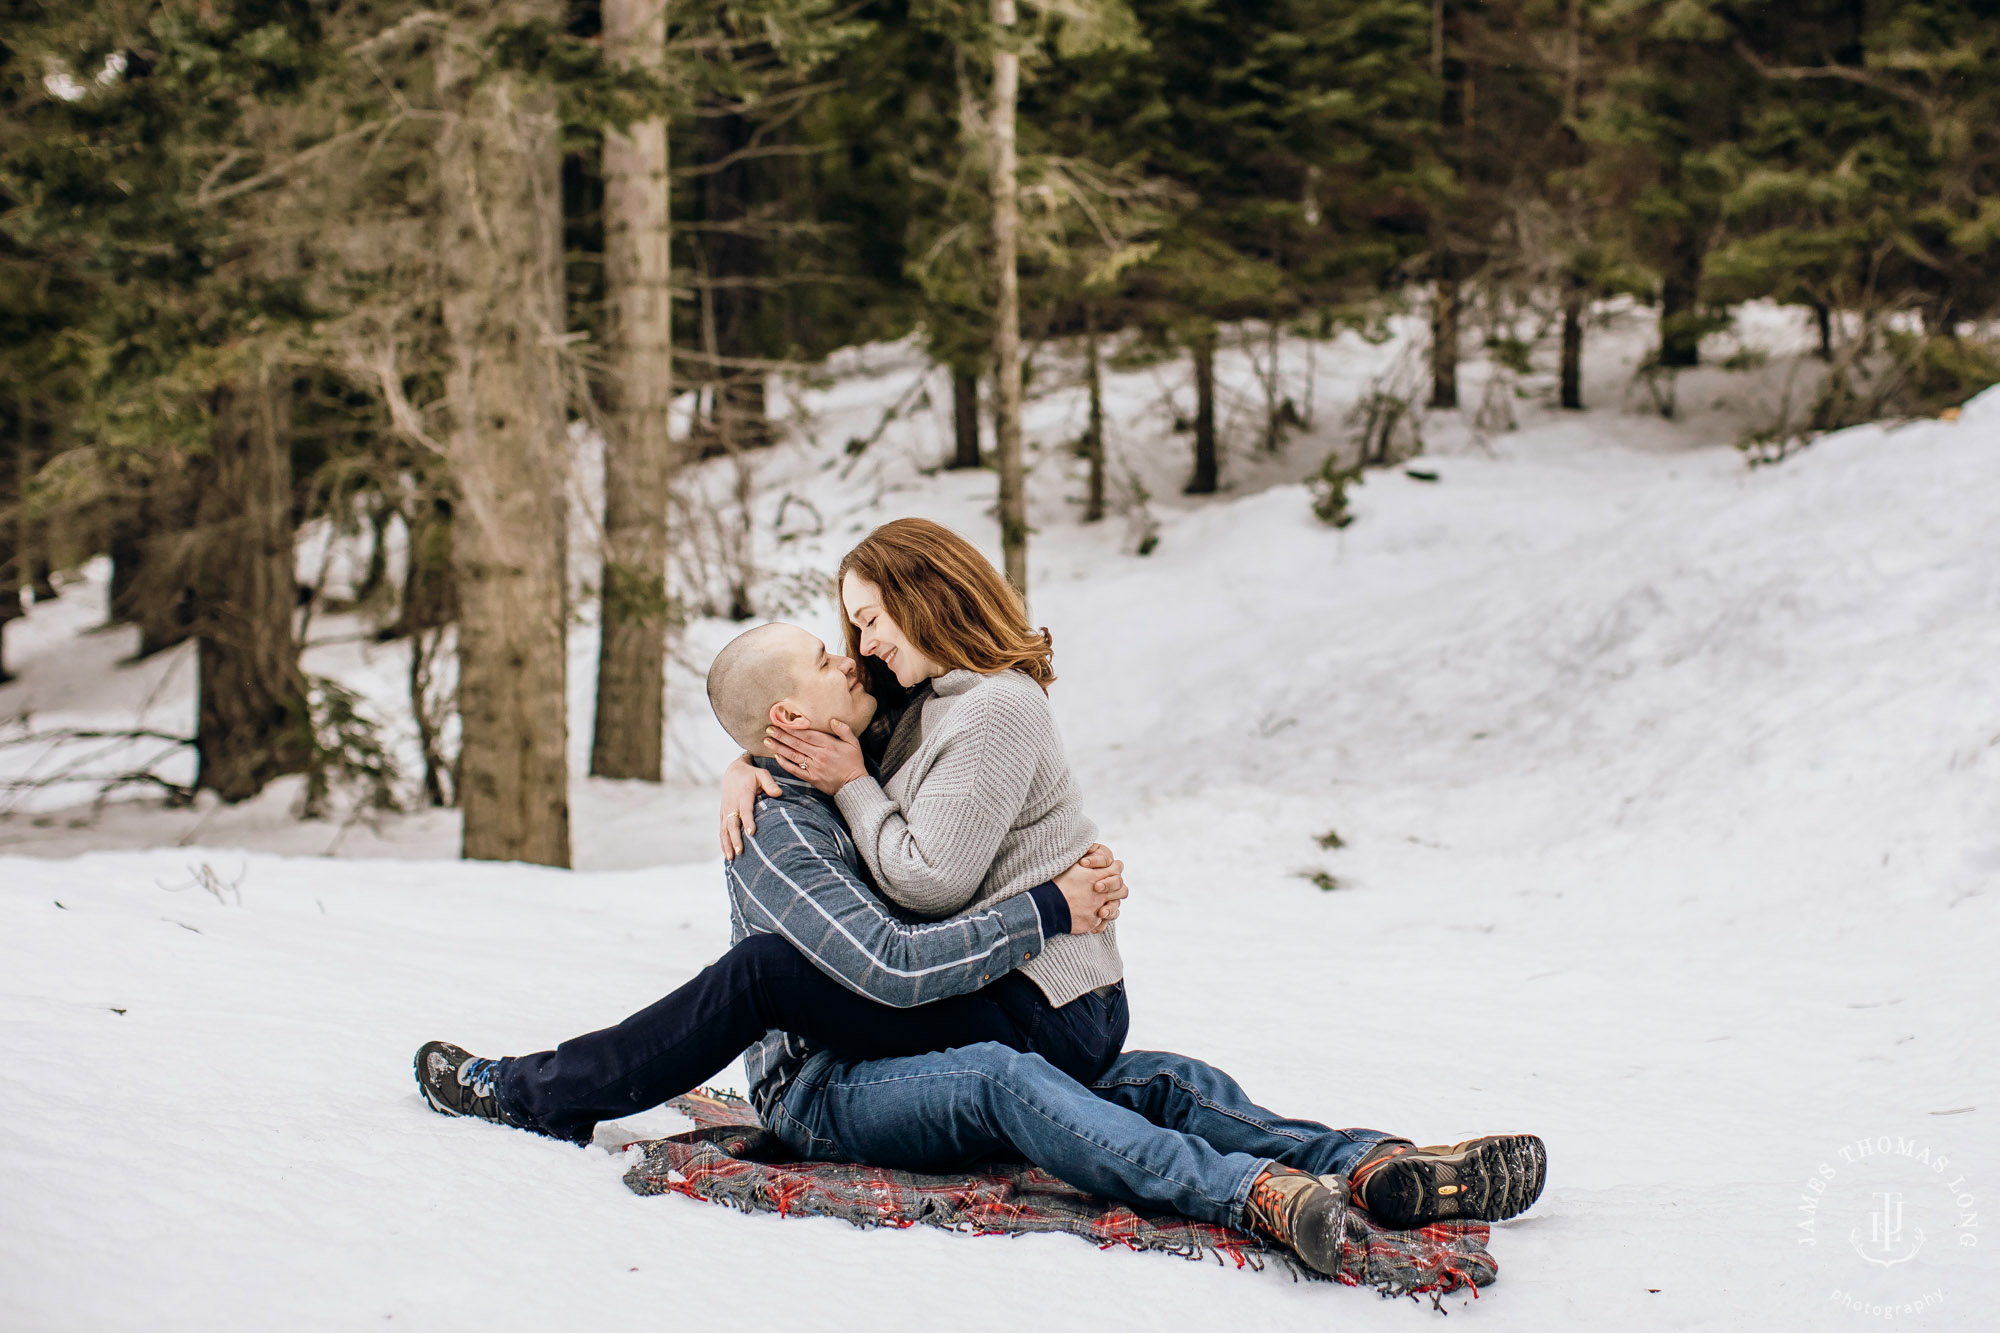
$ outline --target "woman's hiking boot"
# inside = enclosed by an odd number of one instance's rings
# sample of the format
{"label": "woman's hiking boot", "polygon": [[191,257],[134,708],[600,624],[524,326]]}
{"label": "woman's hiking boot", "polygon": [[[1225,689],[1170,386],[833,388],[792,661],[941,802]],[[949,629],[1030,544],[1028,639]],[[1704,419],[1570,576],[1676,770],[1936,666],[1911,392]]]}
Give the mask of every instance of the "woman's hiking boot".
{"label": "woman's hiking boot", "polygon": [[1255,1181],[1245,1208],[1245,1227],[1287,1247],[1318,1272],[1337,1275],[1348,1208],[1347,1184],[1339,1176],[1319,1177],[1275,1163]]}
{"label": "woman's hiking boot", "polygon": [[1405,1140],[1384,1140],[1362,1157],[1349,1174],[1352,1199],[1386,1227],[1403,1230],[1442,1220],[1500,1221],[1521,1214],[1537,1200],[1546,1179],[1546,1147],[1538,1136],[1521,1134],[1486,1136],[1447,1146],[1418,1147]]}
{"label": "woman's hiking boot", "polygon": [[503,1113],[498,1100],[496,1082],[499,1061],[478,1058],[450,1043],[431,1041],[421,1046],[414,1059],[414,1073],[424,1099],[433,1110],[446,1115],[472,1117],[510,1125],[514,1123]]}

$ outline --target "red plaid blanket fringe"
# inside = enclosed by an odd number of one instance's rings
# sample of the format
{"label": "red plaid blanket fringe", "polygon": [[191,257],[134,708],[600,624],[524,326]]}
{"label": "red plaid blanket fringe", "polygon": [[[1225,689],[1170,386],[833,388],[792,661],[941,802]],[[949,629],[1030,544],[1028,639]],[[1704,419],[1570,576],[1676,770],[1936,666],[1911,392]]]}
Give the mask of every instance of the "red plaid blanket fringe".
{"label": "red plaid blanket fringe", "polygon": [[[1259,1271],[1271,1263],[1298,1279],[1327,1280],[1289,1254],[1247,1233],[1160,1213],[1145,1213],[1086,1194],[1027,1164],[994,1163],[978,1174],[934,1175],[842,1164],[789,1162],[786,1145],[762,1127],[748,1102],[731,1093],[706,1090],[673,1100],[672,1107],[696,1121],[698,1130],[633,1145],[644,1155],[624,1176],[627,1187],[642,1195],[672,1192],[753,1212],[838,1217],[862,1227],[927,1225],[976,1234],[1071,1233],[1108,1248],[1166,1252],[1191,1260],[1215,1259]],[[1474,1294],[1497,1278],[1497,1265],[1486,1249],[1490,1228],[1481,1222],[1441,1223],[1412,1231],[1387,1231],[1358,1210],[1350,1213],[1337,1282],[1376,1289],[1384,1296],[1428,1294],[1433,1298],[1469,1286]]]}

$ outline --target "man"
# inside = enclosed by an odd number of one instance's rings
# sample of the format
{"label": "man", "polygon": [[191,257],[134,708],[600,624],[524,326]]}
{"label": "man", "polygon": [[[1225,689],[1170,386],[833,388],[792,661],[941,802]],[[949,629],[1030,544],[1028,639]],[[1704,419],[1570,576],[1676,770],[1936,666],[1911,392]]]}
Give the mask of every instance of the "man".
{"label": "man", "polygon": [[[1541,1191],[1543,1145],[1531,1135],[1497,1136],[1432,1150],[1381,1134],[1283,1118],[1254,1104],[1230,1076],[1191,1058],[1162,1052],[1123,1052],[1123,991],[1054,1008],[1011,973],[1094,900],[1052,884],[930,926],[899,920],[863,884],[861,861],[831,799],[759,757],[781,794],[760,800],[755,830],[729,868],[734,954],[789,951],[851,993],[882,1004],[829,1026],[808,1006],[796,1018],[819,1035],[776,1024],[745,1056],[753,1101],[768,1126],[802,1156],[942,1173],[994,1156],[1021,1157],[1090,1192],[1267,1235],[1321,1271],[1335,1272],[1349,1194],[1386,1224],[1403,1228],[1446,1217],[1498,1219],[1524,1211]],[[654,1014],[677,995],[624,1023],[538,1056],[492,1063],[433,1042],[418,1053],[418,1080],[434,1108],[575,1136],[577,1105],[587,1121],[635,1111],[663,1085],[649,1078],[658,1029],[687,1044],[698,1025]],[[727,645],[710,671],[709,694],[721,722],[752,755],[766,755],[763,728],[772,723],[864,731],[875,710],[852,660],[831,655],[805,631],[782,625],[753,630]],[[867,1046],[900,1024],[930,1024],[951,1046],[925,1054],[870,1056]],[[745,986],[737,1005],[771,1016],[770,986]],[[887,1041],[923,1051],[920,1029]],[[1116,898],[1094,908],[1100,920],[1116,914]]]}

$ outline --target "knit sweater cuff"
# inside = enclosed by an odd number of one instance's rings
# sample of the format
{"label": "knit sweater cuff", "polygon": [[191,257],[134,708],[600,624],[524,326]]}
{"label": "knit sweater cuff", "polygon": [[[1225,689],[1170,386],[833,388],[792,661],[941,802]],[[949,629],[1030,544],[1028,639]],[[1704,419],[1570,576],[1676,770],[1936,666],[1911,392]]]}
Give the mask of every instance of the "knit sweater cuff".
{"label": "knit sweater cuff", "polygon": [[889,817],[900,813],[900,809],[873,776],[863,776],[844,784],[834,795],[835,802],[857,845],[864,850],[864,856],[873,866],[879,832]]}

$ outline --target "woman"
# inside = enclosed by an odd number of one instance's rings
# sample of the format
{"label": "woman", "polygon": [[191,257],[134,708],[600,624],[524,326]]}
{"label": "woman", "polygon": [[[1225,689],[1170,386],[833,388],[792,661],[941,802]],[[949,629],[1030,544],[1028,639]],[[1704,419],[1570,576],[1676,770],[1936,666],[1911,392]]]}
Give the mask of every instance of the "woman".
{"label": "woman", "polygon": [[[1029,628],[1019,600],[988,561],[962,537],[929,520],[907,517],[877,529],[842,560],[837,576],[849,654],[869,667],[871,688],[893,711],[875,774],[852,734],[772,727],[768,742],[781,767],[834,798],[883,896],[921,916],[935,918],[1027,891],[1073,865],[1092,844],[1096,832],[1081,810],[1046,695],[1053,674],[1049,633]],[[1126,1019],[1115,925],[1099,933],[1060,937],[1021,970],[1055,1007],[1095,1002],[1121,1045]],[[750,805],[767,777],[741,759],[731,769],[724,791],[725,852],[733,827],[754,827]]]}

